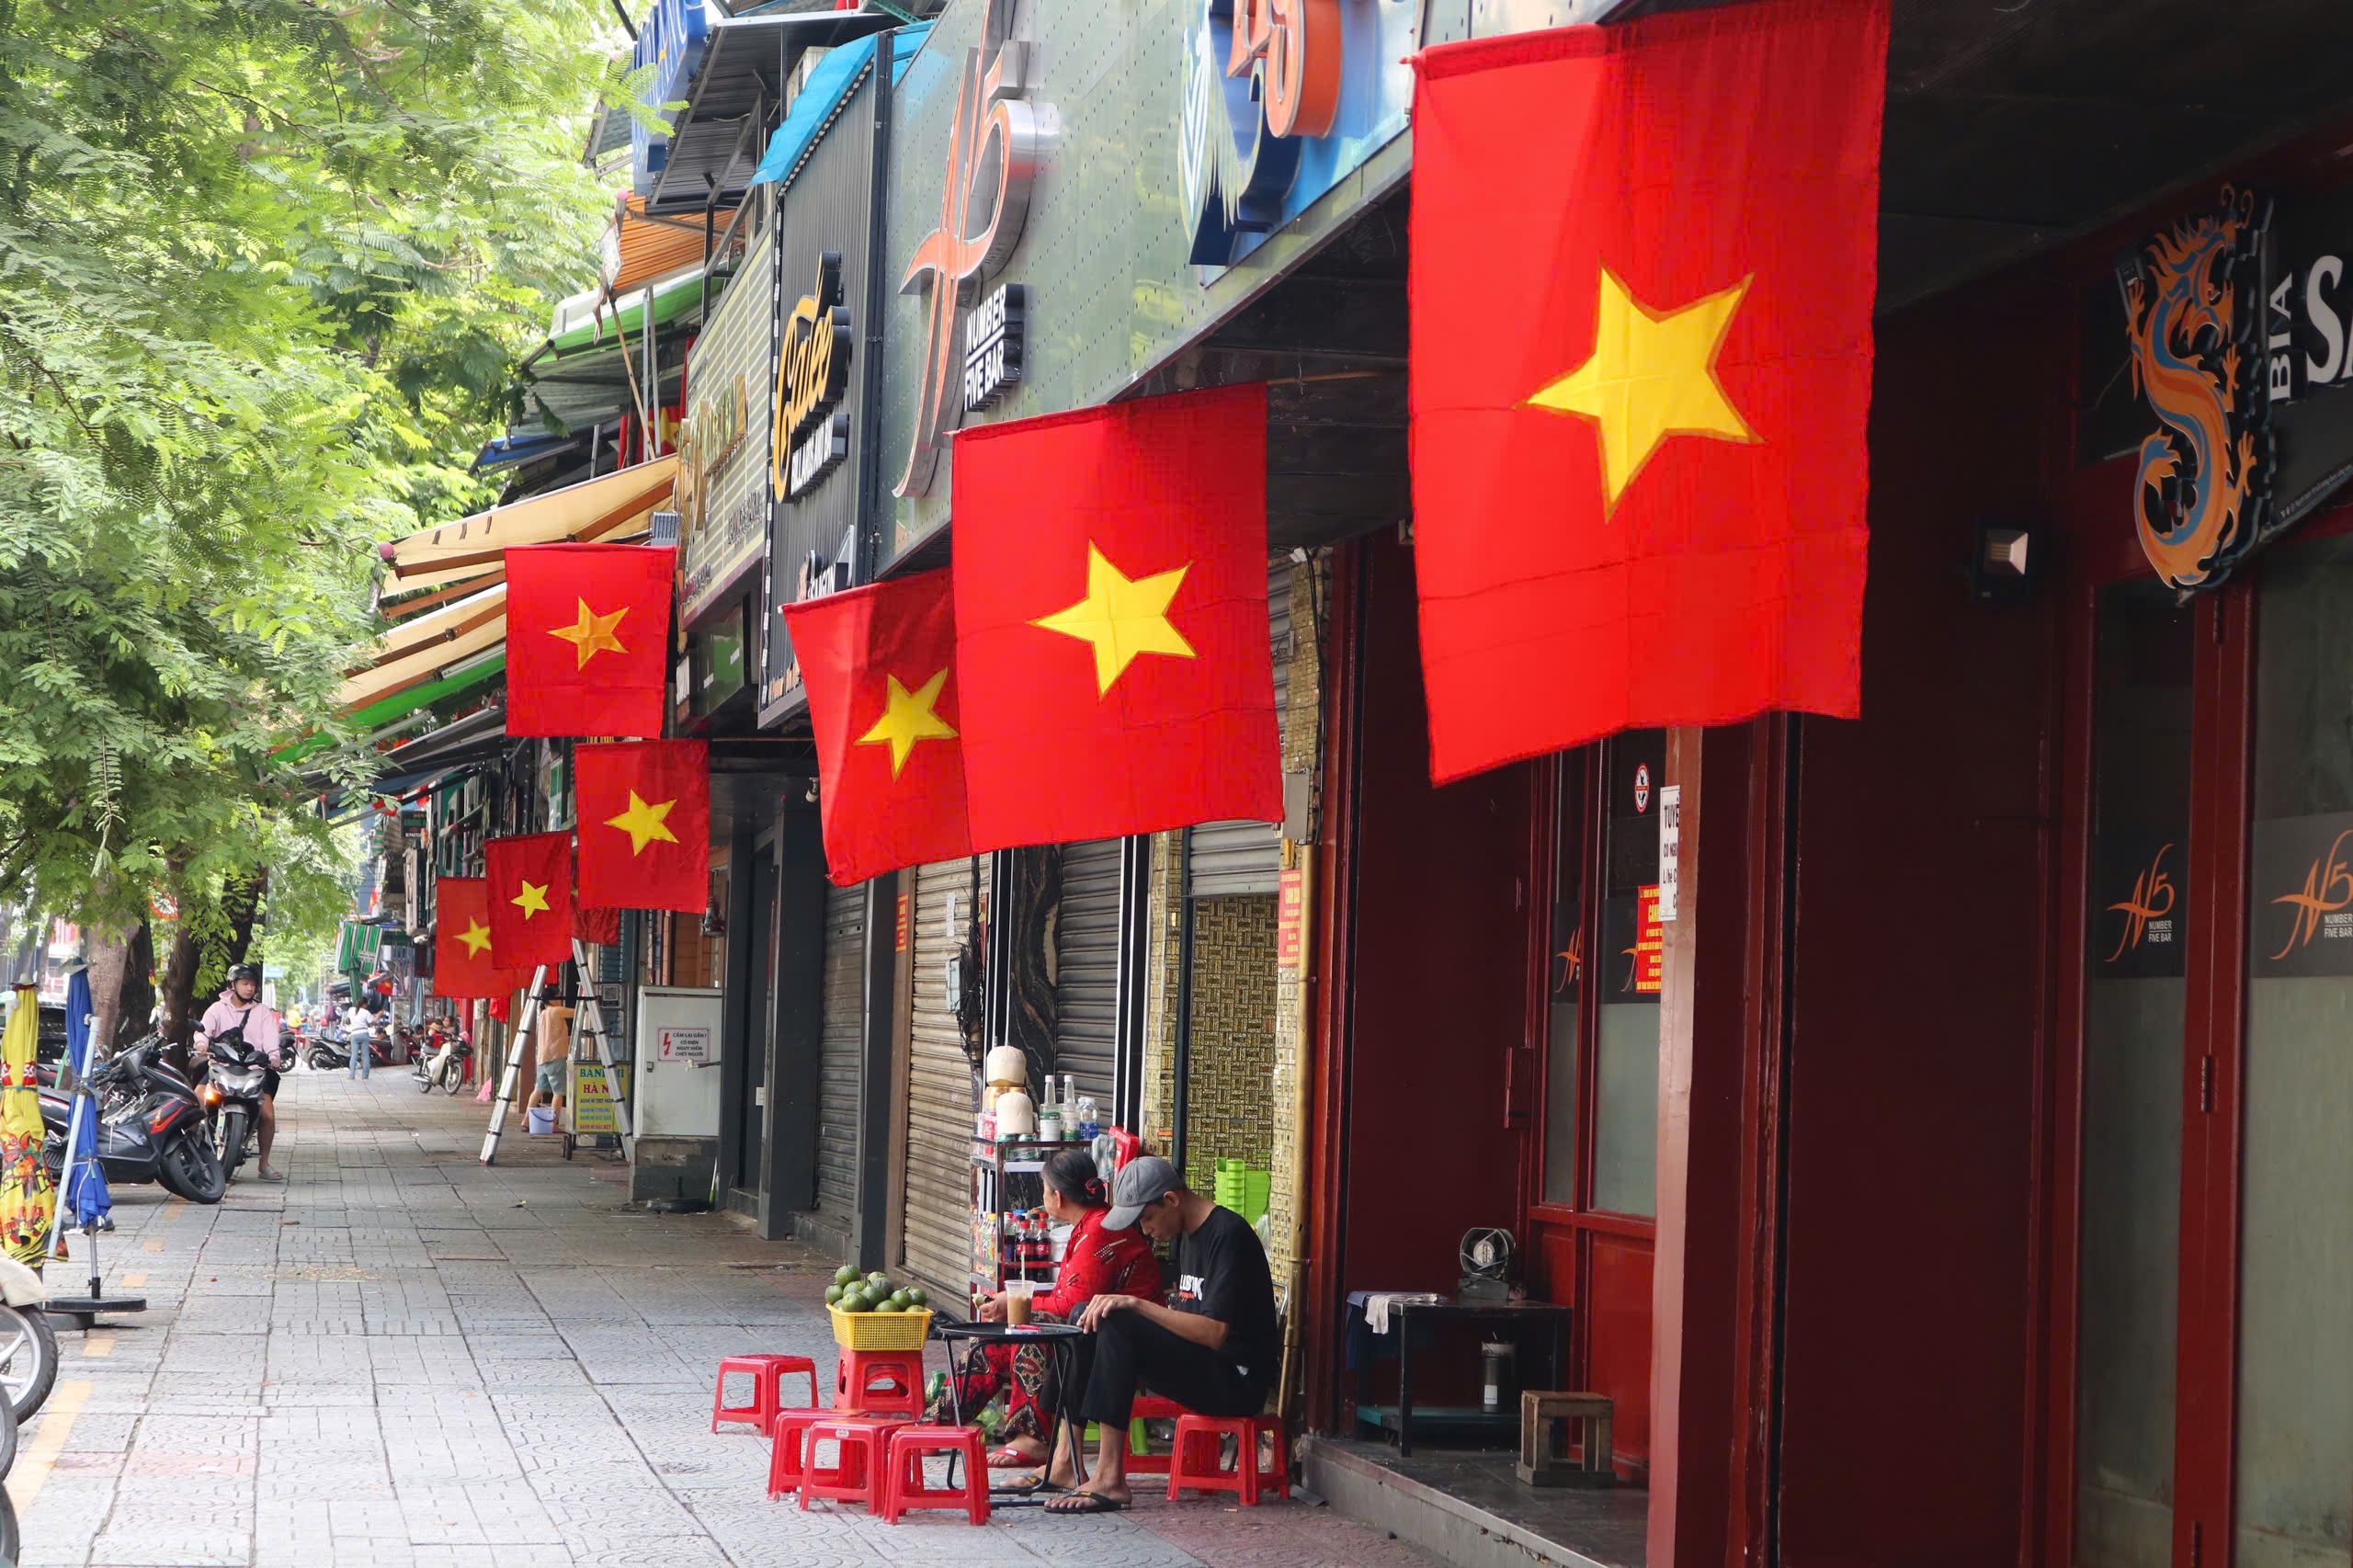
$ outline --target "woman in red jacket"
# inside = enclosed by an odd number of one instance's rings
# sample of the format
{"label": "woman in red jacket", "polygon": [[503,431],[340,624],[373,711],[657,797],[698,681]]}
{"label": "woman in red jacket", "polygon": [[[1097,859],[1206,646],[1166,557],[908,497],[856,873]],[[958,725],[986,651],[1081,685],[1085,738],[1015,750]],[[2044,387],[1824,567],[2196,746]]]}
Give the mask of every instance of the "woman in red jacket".
{"label": "woman in red jacket", "polygon": [[[1074,1226],[1052,1290],[1037,1292],[1032,1300],[1031,1321],[1069,1322],[1097,1294],[1115,1293],[1158,1299],[1162,1286],[1159,1262],[1139,1229],[1108,1230],[1103,1226],[1110,1194],[1090,1153],[1080,1147],[1056,1153],[1043,1166],[1044,1207],[1051,1220]],[[1002,1392],[1008,1392],[1007,1445],[990,1457],[994,1466],[1040,1465],[1047,1455],[1043,1414],[1056,1405],[1051,1386],[1052,1360],[1040,1346],[990,1346],[985,1368],[960,1375],[958,1392],[966,1420]],[[1006,1297],[999,1293],[982,1300],[977,1314],[985,1321],[1003,1321]]]}

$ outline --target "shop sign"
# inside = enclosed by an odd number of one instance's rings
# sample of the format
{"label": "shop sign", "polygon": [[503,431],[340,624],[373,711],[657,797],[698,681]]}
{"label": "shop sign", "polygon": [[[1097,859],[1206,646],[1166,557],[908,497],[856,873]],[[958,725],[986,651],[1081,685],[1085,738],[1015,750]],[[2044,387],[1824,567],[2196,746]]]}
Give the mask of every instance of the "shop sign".
{"label": "shop sign", "polygon": [[2186,973],[2186,911],[2181,873],[2187,836],[2186,825],[2168,831],[2132,832],[2104,828],[2094,854],[2089,967],[2095,979],[2178,978]]}
{"label": "shop sign", "polygon": [[2254,824],[2251,869],[2254,974],[2257,978],[2353,975],[2353,812],[2259,821]]}
{"label": "shop sign", "polygon": [[711,482],[741,447],[748,419],[749,401],[747,378],[739,372],[716,393],[692,399],[690,415],[679,431],[680,479],[679,509],[682,526],[694,528],[703,522],[702,507]]}
{"label": "shop sign", "polygon": [[1265,233],[1282,222],[1286,199],[1299,172],[1303,140],[1330,132],[1338,108],[1343,40],[1340,0],[1198,0],[1187,32],[1180,152],[1180,186],[1191,236],[1190,259],[1198,265],[1224,267],[1233,259],[1237,235]]}
{"label": "shop sign", "polygon": [[773,332],[777,309],[773,236],[764,233],[755,243],[746,261],[714,303],[708,322],[689,352],[686,369],[686,396],[694,415],[688,422],[688,441],[680,464],[688,493],[681,498],[678,566],[683,616],[697,624],[733,592],[765,551],[769,521],[767,464],[745,453],[766,453],[769,445]]}
{"label": "shop sign", "polygon": [[834,470],[847,455],[848,415],[837,408],[847,388],[853,348],[852,313],[844,301],[841,255],[824,252],[811,292],[801,297],[785,324],[779,357],[774,426],[779,434],[771,480],[775,494],[781,499],[799,499]]}
{"label": "shop sign", "polygon": [[1603,977],[1605,1004],[1657,1002],[1663,989],[1664,929],[1660,910],[1660,887],[1644,884],[1631,895],[1606,900],[1602,915],[1607,959]]}
{"label": "shop sign", "polygon": [[936,225],[917,244],[901,284],[901,292],[926,296],[925,355],[906,466],[894,492],[902,497],[931,494],[948,439],[963,414],[961,306],[1003,269],[1021,242],[1043,145],[1038,108],[1029,102],[1031,45],[1011,38],[1015,0],[986,0],[980,26],[980,46],[966,50]]}
{"label": "shop sign", "polygon": [[[814,549],[804,553],[797,576],[793,597],[779,605],[779,609],[844,590],[851,586],[851,555],[855,540],[855,529],[846,532],[832,560]],[[803,683],[800,664],[788,646],[782,670],[772,674],[764,696],[770,702],[789,692],[799,689]]]}
{"label": "shop sign", "polygon": [[[664,107],[684,96],[680,89],[703,52],[710,30],[703,0],[657,0],[640,26],[630,62],[632,74],[652,66],[653,73],[639,88],[638,105],[667,122],[674,113]],[[648,194],[666,161],[668,132],[654,131],[642,119],[631,118],[632,189],[640,197]]]}
{"label": "shop sign", "polygon": [[1677,919],[1677,897],[1679,882],[1680,785],[1662,785],[1659,790],[1659,889],[1656,902],[1657,918],[1663,925]]}
{"label": "shop sign", "polygon": [[963,381],[963,408],[968,413],[984,410],[1021,380],[1026,333],[1026,288],[1020,284],[1005,284],[965,317],[963,335],[966,346]]}
{"label": "shop sign", "polygon": [[1303,921],[1303,873],[1299,868],[1281,870],[1279,876],[1278,900],[1277,958],[1279,968],[1295,971],[1301,967]]}
{"label": "shop sign", "polygon": [[572,1065],[573,1080],[568,1105],[572,1119],[572,1131],[577,1136],[618,1134],[619,1129],[606,1068],[601,1062],[574,1061]]}

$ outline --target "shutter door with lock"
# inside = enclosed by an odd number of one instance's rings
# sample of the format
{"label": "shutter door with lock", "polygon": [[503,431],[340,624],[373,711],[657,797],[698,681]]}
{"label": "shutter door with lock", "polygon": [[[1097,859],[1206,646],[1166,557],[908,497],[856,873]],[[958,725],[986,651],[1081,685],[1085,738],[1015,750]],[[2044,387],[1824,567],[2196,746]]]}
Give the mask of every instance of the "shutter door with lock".
{"label": "shutter door with lock", "polygon": [[[1194,897],[1277,893],[1280,865],[1280,825],[1244,821],[1202,824],[1190,829],[1188,844],[1188,892]],[[1292,563],[1287,556],[1276,556],[1269,561],[1268,597],[1275,702],[1279,733],[1288,734],[1288,679],[1291,636],[1290,591]]]}
{"label": "shutter door with lock", "polygon": [[1118,995],[1123,840],[1110,839],[1067,845],[1063,847],[1061,905],[1056,928],[1057,1072],[1075,1075],[1079,1094],[1094,1097],[1101,1118],[1108,1122],[1113,1114],[1118,1040]]}
{"label": "shutter door with lock", "polygon": [[867,885],[840,888],[829,884],[826,891],[822,1003],[817,1167],[815,1174],[816,1209],[823,1217],[847,1227],[852,1222],[858,1204],[858,1153],[863,1044]]}
{"label": "shutter door with lock", "polygon": [[[975,1114],[974,1076],[947,985],[948,962],[974,930],[973,861],[961,858],[921,866],[915,872],[904,1233],[904,1267],[949,1310],[968,1301],[973,1256],[971,1153]],[[990,867],[986,856],[980,859],[979,886],[987,887]]]}

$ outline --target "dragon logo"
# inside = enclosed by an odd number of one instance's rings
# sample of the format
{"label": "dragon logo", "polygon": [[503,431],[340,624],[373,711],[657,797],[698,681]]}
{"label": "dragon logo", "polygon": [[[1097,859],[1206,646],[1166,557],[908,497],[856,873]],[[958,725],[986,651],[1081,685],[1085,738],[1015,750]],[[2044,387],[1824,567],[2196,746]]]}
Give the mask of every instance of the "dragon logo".
{"label": "dragon logo", "polygon": [[2159,428],[2141,444],[2135,505],[2139,536],[2152,566],[2168,585],[2184,590],[2216,586],[2266,532],[2272,451],[2258,347],[2259,251],[2268,207],[2252,192],[2225,187],[2219,210],[2156,235],[2120,261],[2117,269],[2124,303],[2134,382],[2156,415]]}

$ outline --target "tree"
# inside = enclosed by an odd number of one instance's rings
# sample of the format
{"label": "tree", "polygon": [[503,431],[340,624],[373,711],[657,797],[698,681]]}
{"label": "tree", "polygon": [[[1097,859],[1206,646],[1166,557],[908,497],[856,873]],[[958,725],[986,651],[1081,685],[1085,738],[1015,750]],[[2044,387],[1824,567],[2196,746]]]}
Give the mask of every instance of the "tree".
{"label": "tree", "polygon": [[349,869],[285,748],[324,728],[339,744],[302,767],[357,783],[367,759],[335,727],[336,688],[378,626],[369,608],[372,542],[489,500],[467,471],[473,450],[503,424],[516,353],[544,329],[550,300],[583,276],[604,203],[576,159],[585,111],[620,86],[605,62],[610,14],[590,0],[0,0],[0,902],[28,900],[120,934],[144,921],[152,893],[176,898],[191,930],[265,870],[298,903]]}

